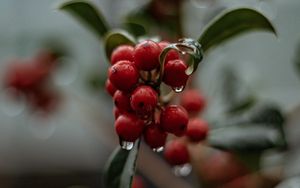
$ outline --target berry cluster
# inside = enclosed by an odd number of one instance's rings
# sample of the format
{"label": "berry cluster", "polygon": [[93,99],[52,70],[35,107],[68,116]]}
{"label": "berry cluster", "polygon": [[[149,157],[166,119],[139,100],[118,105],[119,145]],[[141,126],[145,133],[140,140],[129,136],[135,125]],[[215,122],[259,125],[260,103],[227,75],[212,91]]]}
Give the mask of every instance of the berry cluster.
{"label": "berry cluster", "polygon": [[[115,117],[115,129],[120,139],[121,146],[125,149],[129,149],[133,142],[143,135],[145,141],[153,150],[158,151],[165,146],[168,132],[177,137],[185,136],[195,143],[205,139],[208,129],[207,123],[199,119],[194,118],[189,121],[189,115],[200,112],[205,107],[204,99],[196,90],[188,90],[181,97],[181,105],[167,104],[162,100],[161,91],[161,83],[168,85],[174,90],[180,89],[181,92],[186,84],[189,77],[185,72],[187,68],[186,63],[182,60],[179,52],[173,49],[166,54],[164,66],[162,70],[159,60],[160,53],[170,44],[164,41],[156,43],[150,40],[146,40],[136,45],[135,47],[127,45],[118,46],[113,52],[110,59],[111,65],[108,72],[108,78],[106,82],[106,90],[113,98],[115,105],[114,111]],[[173,143],[167,144],[165,155],[166,159],[173,165],[179,165],[188,162],[188,154],[183,153],[183,149],[187,151],[185,144],[181,148],[181,142],[174,141]]]}
{"label": "berry cluster", "polygon": [[57,94],[48,88],[46,86],[47,81],[56,64],[57,57],[52,53],[48,51],[43,51],[33,58],[29,60],[25,60],[19,59],[13,61],[7,71],[4,80],[4,86],[14,92],[10,93],[13,97],[17,99],[21,97],[25,97],[25,99],[30,106],[35,110],[39,110],[46,111],[52,110],[54,105],[56,104]]}

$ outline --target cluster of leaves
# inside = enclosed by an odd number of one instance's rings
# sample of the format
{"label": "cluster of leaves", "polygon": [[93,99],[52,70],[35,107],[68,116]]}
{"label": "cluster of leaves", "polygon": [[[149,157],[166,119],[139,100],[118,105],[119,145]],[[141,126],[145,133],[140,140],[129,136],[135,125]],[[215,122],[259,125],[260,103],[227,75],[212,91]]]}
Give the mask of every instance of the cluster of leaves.
{"label": "cluster of leaves", "polygon": [[[251,108],[247,112],[245,107],[250,107],[252,102],[247,101],[242,106],[241,103],[233,102],[234,106],[232,106],[231,112],[235,112],[239,109],[243,109],[245,113],[241,116],[224,121],[219,121],[223,124],[220,129],[212,130],[208,140],[210,145],[220,149],[233,151],[237,153],[243,153],[251,151],[255,151],[259,154],[266,149],[282,147],[286,145],[282,128],[283,122],[283,118],[278,108],[269,105]],[[195,49],[200,49],[197,45],[201,44],[201,51],[205,54],[214,47],[219,45],[228,40],[243,33],[255,30],[262,30],[271,32],[276,35],[276,32],[269,20],[260,13],[252,9],[246,8],[239,8],[237,9],[229,10],[222,13],[213,19],[203,30],[200,36],[196,41],[191,42],[187,45],[194,45]],[[72,15],[85,25],[99,37],[104,43],[105,51],[108,58],[109,58],[114,48],[122,44],[136,44],[138,39],[124,30],[113,30],[105,20],[103,16],[97,8],[89,2],[78,0],[72,0],[60,5],[60,9]],[[118,147],[111,157],[106,169],[104,181],[107,187],[116,188],[122,187],[126,188],[130,188],[135,169],[135,162],[139,148],[139,140],[131,151],[123,150]],[[190,73],[194,71],[201,60],[196,54],[193,63],[189,66],[193,68]],[[227,93],[231,98],[235,98],[235,94]],[[161,58],[162,62],[166,53],[162,53]],[[137,25],[139,24],[131,23]]]}

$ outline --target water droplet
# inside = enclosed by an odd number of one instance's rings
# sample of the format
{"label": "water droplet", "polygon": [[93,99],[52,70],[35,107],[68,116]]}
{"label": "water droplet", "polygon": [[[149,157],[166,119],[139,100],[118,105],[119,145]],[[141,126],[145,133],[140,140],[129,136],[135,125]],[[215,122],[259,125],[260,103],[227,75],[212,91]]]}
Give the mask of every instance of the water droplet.
{"label": "water droplet", "polygon": [[192,169],[192,168],[191,164],[187,163],[187,164],[175,166],[173,169],[174,174],[177,176],[187,176],[191,173]]}
{"label": "water droplet", "polygon": [[163,145],[162,147],[154,148],[152,149],[153,151],[159,153],[157,152],[162,152],[164,149]]}
{"label": "water droplet", "polygon": [[120,140],[120,144],[121,148],[127,150],[131,150],[133,148],[134,144],[134,142],[130,142],[122,140]]}
{"label": "water droplet", "polygon": [[188,54],[184,51],[181,51],[179,52],[183,55],[184,55]]}
{"label": "water droplet", "polygon": [[176,87],[172,89],[177,93],[179,93],[183,91],[185,87],[186,86],[179,86],[181,87]]}

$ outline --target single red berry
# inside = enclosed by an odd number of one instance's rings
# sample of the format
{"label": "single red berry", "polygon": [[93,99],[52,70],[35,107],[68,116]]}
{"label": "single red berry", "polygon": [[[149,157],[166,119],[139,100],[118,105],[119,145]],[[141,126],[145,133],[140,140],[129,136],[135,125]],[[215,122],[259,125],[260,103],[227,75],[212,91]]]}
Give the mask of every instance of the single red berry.
{"label": "single red berry", "polygon": [[168,106],[163,110],[161,114],[160,121],[163,130],[164,130],[167,132],[174,134],[177,136],[182,136],[186,132],[188,121],[188,114],[186,110],[182,107],[177,105],[171,105],[169,106]]}
{"label": "single red berry", "polygon": [[117,90],[114,95],[113,97],[115,105],[119,110],[128,112],[131,111],[132,111],[130,104],[130,94],[124,92],[119,90]]}
{"label": "single red berry", "polygon": [[165,63],[164,69],[163,80],[164,83],[172,87],[173,88],[178,88],[183,87],[185,86],[189,76],[185,73],[186,68],[187,70],[187,65],[181,60],[173,60]]}
{"label": "single red berry", "polygon": [[160,63],[159,62],[159,56],[161,51],[160,47],[157,43],[150,40],[147,40],[142,42],[137,45],[136,46],[134,50],[134,62],[136,66],[139,70],[149,71],[159,67]]}
{"label": "single red berry", "polygon": [[167,133],[165,131],[161,130],[160,126],[158,124],[154,124],[154,123],[147,126],[144,132],[144,137],[145,141],[149,146],[150,147],[154,149],[154,148],[158,148],[164,146],[166,141],[167,135]]}
{"label": "single red berry", "polygon": [[139,77],[139,73],[135,66],[129,61],[120,61],[118,62],[109,68],[108,77],[112,84],[118,89],[123,91],[127,91],[127,92],[134,88],[135,86],[138,82]]}
{"label": "single red berry", "polygon": [[169,141],[166,145],[165,149],[164,150],[164,157],[169,164],[174,166],[177,165],[182,165],[188,163],[190,160],[189,153],[186,145],[179,140],[175,139],[176,140]]}
{"label": "single red berry", "polygon": [[198,113],[202,112],[206,105],[206,102],[204,96],[198,91],[194,89],[192,89],[184,91],[180,99],[180,104],[190,113]]}
{"label": "single red berry", "polygon": [[128,114],[123,114],[119,116],[115,122],[115,128],[116,132],[120,138],[120,139],[124,141],[133,142],[142,135],[143,130],[144,126],[144,122],[141,120],[136,116],[132,114],[130,114],[126,113]]}
{"label": "single red berry", "polygon": [[133,62],[134,58],[133,60],[133,55],[134,47],[127,45],[122,45],[120,46],[119,46],[115,49],[113,51],[111,55],[111,59],[110,60],[112,65],[113,65],[119,61],[123,60],[127,60],[131,62]]}
{"label": "single red berry", "polygon": [[133,177],[132,184],[132,188],[145,188],[143,179],[142,178],[142,177],[136,175]]}
{"label": "single red berry", "polygon": [[114,92],[115,93],[117,89],[115,87],[110,81],[111,80],[107,79],[105,84],[105,88],[106,90],[109,95],[114,96]]}
{"label": "single red berry", "polygon": [[205,139],[208,133],[209,129],[207,122],[203,120],[198,118],[193,118],[195,119],[190,119],[187,127],[186,137],[187,135],[189,139],[194,142],[198,142],[201,141]]}
{"label": "single red berry", "polygon": [[[175,60],[180,58],[179,53],[175,50],[170,50],[167,54],[165,60],[166,62],[171,60]],[[169,45],[170,45],[170,43],[165,41],[162,41],[158,43],[159,47],[160,45],[161,51]]]}
{"label": "single red berry", "polygon": [[146,115],[152,112],[154,112],[153,111],[157,104],[158,100],[157,92],[149,86],[143,85],[138,87],[132,92],[131,99],[130,103],[133,110],[138,114],[142,115]]}

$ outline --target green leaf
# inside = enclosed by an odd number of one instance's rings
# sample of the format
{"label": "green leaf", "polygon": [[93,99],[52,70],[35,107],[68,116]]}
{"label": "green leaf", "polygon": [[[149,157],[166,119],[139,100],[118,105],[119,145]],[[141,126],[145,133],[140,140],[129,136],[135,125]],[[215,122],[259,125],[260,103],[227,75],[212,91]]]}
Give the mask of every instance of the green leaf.
{"label": "green leaf", "polygon": [[135,38],[125,31],[121,30],[117,30],[109,32],[105,38],[105,42],[104,42],[106,54],[107,58],[110,58],[111,54],[115,48],[119,46],[120,45],[126,44],[131,45],[135,45],[136,43],[136,42]]}
{"label": "green leaf", "polygon": [[242,152],[253,151],[257,152],[273,148],[284,149],[287,145],[283,128],[284,121],[284,117],[280,111],[276,106],[269,104],[260,104],[255,106],[247,112],[232,119],[219,121],[222,123],[217,124],[217,127],[222,127],[211,131],[208,139],[210,144],[214,147],[225,150],[229,150],[237,152]]}
{"label": "green leaf", "polygon": [[73,16],[88,27],[90,29],[96,33],[99,38],[101,38],[105,36],[105,35],[110,29],[106,21],[98,9],[93,5],[90,2],[82,0],[72,0],[64,3],[59,6],[59,9],[67,12]]}
{"label": "green leaf", "polygon": [[104,177],[104,183],[106,187],[113,188],[131,188],[132,180],[133,177],[135,172],[136,165],[136,161],[140,145],[140,140],[138,140],[137,142],[136,140],[134,147],[130,150],[125,150],[119,147],[113,152],[105,168]]}
{"label": "green leaf", "polygon": [[240,8],[227,11],[218,16],[209,23],[202,33],[198,41],[202,46],[204,51],[206,51],[214,46],[218,45],[238,35],[249,31],[258,30],[270,31],[276,35],[276,32],[274,27],[268,19],[262,14],[255,10],[248,8]]}

